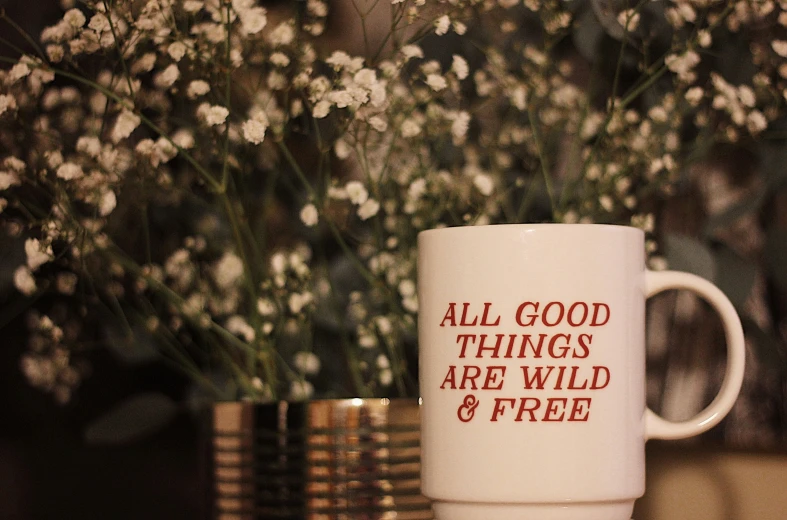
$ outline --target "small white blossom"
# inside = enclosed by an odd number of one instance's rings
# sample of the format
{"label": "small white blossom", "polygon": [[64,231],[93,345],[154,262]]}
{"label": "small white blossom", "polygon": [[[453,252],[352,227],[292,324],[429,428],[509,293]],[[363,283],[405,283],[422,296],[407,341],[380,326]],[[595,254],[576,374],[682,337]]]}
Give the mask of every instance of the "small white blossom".
{"label": "small white blossom", "polygon": [[203,80],[195,80],[191,81],[187,89],[187,98],[194,99],[200,96],[204,95],[210,91],[210,87],[209,83]]}
{"label": "small white blossom", "polygon": [[748,114],[746,121],[747,129],[753,134],[757,134],[761,132],[767,128],[768,122],[762,112],[755,110]]}
{"label": "small white blossom", "polygon": [[457,55],[453,55],[452,62],[451,70],[456,74],[457,79],[462,80],[468,77],[469,73],[469,67],[467,62],[464,57]]}
{"label": "small white blossom", "polygon": [[302,400],[309,399],[313,395],[314,391],[314,387],[310,382],[306,381],[300,381],[296,380],[291,383],[290,388],[290,398],[294,400]]}
{"label": "small white blossom", "polygon": [[76,164],[70,162],[66,162],[59,166],[56,172],[57,177],[67,181],[79,178],[83,176],[84,174],[82,167]]}
{"label": "small white blossom", "polygon": [[106,15],[102,13],[95,13],[91,18],[88,24],[89,28],[99,33],[111,31],[111,25]]}
{"label": "small white blossom", "polygon": [[189,129],[181,129],[172,134],[172,142],[177,146],[183,149],[187,150],[193,148],[195,144],[194,134]]}
{"label": "small white blossom", "polygon": [[685,99],[693,106],[697,106],[704,96],[704,90],[700,87],[692,87],[687,91],[685,95]]}
{"label": "small white blossom", "polygon": [[356,205],[360,205],[367,201],[369,195],[367,190],[363,184],[359,181],[349,181],[345,187],[345,191],[349,199],[352,203]]}
{"label": "small white blossom", "polygon": [[443,15],[434,22],[435,28],[435,34],[439,35],[443,35],[447,33],[450,28],[451,24],[450,19],[447,15]]}
{"label": "small white blossom", "polygon": [[382,369],[379,375],[379,381],[382,386],[387,387],[391,385],[393,381],[393,372],[389,369]]}
{"label": "small white blossom", "polygon": [[289,297],[287,302],[289,310],[293,314],[299,314],[307,306],[313,301],[313,297],[312,293],[308,292],[302,293],[292,293]]}
{"label": "small white blossom", "polygon": [[285,53],[281,52],[274,52],[269,59],[270,63],[276,66],[281,67],[285,67],[289,65],[291,61],[289,57]]}
{"label": "small white blossom", "polygon": [[179,41],[175,41],[169,45],[167,51],[169,55],[174,61],[179,62],[185,55],[187,51],[187,47],[183,42]]}
{"label": "small white blossom", "polygon": [[417,58],[424,58],[423,50],[418,46],[414,44],[410,44],[402,47],[401,52],[406,60]]}
{"label": "small white blossom", "polygon": [[401,133],[404,138],[409,138],[414,137],[420,134],[422,130],[420,125],[412,119],[408,118],[402,123],[401,128]]}
{"label": "small white blossom", "polygon": [[253,35],[258,33],[264,29],[267,24],[266,10],[261,7],[253,7],[242,11],[240,14],[241,25],[244,33],[248,35]]}
{"label": "small white blossom", "polygon": [[273,316],[276,312],[276,307],[274,303],[270,299],[264,298],[259,298],[257,302],[257,310],[260,315],[266,317]]}
{"label": "small white blossom", "polygon": [[229,110],[225,107],[218,105],[211,105],[204,103],[198,107],[197,112],[198,116],[209,126],[216,126],[224,124],[229,114]]}
{"label": "small white blossom", "polygon": [[284,22],[280,24],[272,31],[268,35],[268,39],[273,46],[280,46],[289,45],[294,40],[295,34],[294,30],[291,24]]}
{"label": "small white blossom", "polygon": [[667,65],[668,69],[675,73],[682,79],[686,79],[690,77],[690,75],[695,67],[700,61],[700,56],[695,51],[689,50],[681,54],[674,54],[668,55],[665,59],[665,64]]}
{"label": "small white blossom", "polygon": [[309,375],[315,375],[320,371],[321,365],[320,359],[312,352],[297,352],[294,356],[293,363],[300,372]]}
{"label": "small white blossom", "polygon": [[456,114],[453,120],[451,128],[452,135],[455,143],[460,144],[463,142],[469,128],[470,118],[470,114],[465,111],[461,111]]}
{"label": "small white blossom", "polygon": [[775,40],[770,44],[775,53],[782,57],[787,57],[787,40]]}
{"label": "small white blossom", "polygon": [[233,286],[237,285],[244,273],[244,266],[240,257],[232,252],[225,252],[224,254],[215,265],[213,271],[213,278],[219,288],[223,289],[227,289]]}
{"label": "small white blossom", "polygon": [[366,220],[374,216],[378,213],[380,208],[380,204],[377,200],[370,198],[360,205],[357,212],[358,215],[361,220]]}
{"label": "small white blossom", "polygon": [[45,247],[38,239],[30,238],[25,241],[25,250],[27,267],[33,272],[37,270],[42,265],[54,259],[52,248],[48,243]]}
{"label": "small white blossom", "polygon": [[30,270],[27,266],[20,266],[14,271],[13,278],[14,285],[23,295],[30,296],[35,292],[37,288],[35,280]]}
{"label": "small white blossom", "polygon": [[707,30],[702,30],[698,32],[698,42],[701,47],[706,48],[710,47],[712,43],[712,38],[711,33]]}
{"label": "small white blossom", "polygon": [[269,123],[268,119],[265,113],[260,110],[254,117],[244,122],[242,126],[243,137],[249,142],[253,144],[259,144],[263,142]]}
{"label": "small white blossom", "polygon": [[639,24],[640,19],[640,15],[633,9],[629,9],[623,11],[618,14],[617,20],[620,25],[630,32],[635,32]]}
{"label": "small white blossom", "polygon": [[428,74],[426,79],[426,83],[435,91],[441,91],[447,87],[447,83],[446,79],[442,76],[438,74]]}
{"label": "small white blossom", "polygon": [[17,186],[21,184],[19,177],[15,172],[0,171],[0,191],[3,191],[13,186]]}
{"label": "small white blossom", "polygon": [[196,13],[203,9],[204,5],[204,0],[186,0],[183,4],[183,8],[185,12],[192,13]]}
{"label": "small white blossom", "polygon": [[111,190],[106,190],[101,196],[99,203],[98,209],[101,216],[108,216],[115,208],[117,204],[117,199],[115,193]]}
{"label": "small white blossom", "polygon": [[124,109],[119,115],[113,128],[111,135],[111,140],[116,143],[130,136],[133,131],[138,127],[141,121],[140,117],[127,109]]}
{"label": "small white blossom", "polygon": [[12,84],[23,78],[27,76],[31,73],[31,70],[27,63],[23,62],[19,62],[10,69],[7,76],[7,81]]}
{"label": "small white blossom", "polygon": [[64,16],[63,19],[67,24],[74,28],[81,28],[86,24],[87,20],[84,14],[78,9],[74,8],[67,11]]}
{"label": "small white blossom", "polygon": [[330,110],[331,104],[330,102],[325,100],[320,100],[314,107],[312,113],[313,117],[318,118],[316,119],[321,119],[327,116]]}
{"label": "small white blossom", "polygon": [[256,336],[255,331],[242,316],[234,315],[229,318],[225,324],[227,331],[242,338],[248,343],[253,342]]}
{"label": "small white blossom", "polygon": [[489,175],[485,174],[479,174],[474,177],[473,182],[474,185],[482,195],[487,196],[491,195],[494,187],[493,180]]}
{"label": "small white blossom", "polygon": [[387,121],[381,117],[377,116],[373,116],[368,121],[371,127],[377,131],[382,133],[386,131],[388,127]]}
{"label": "small white blossom", "polygon": [[170,88],[180,77],[180,71],[177,65],[173,63],[159,73],[154,76],[153,81],[155,86],[162,89]]}
{"label": "small white blossom", "polygon": [[7,111],[16,109],[16,100],[12,95],[8,94],[0,94],[0,116]]}
{"label": "small white blossom", "polygon": [[311,227],[315,226],[318,222],[319,218],[319,214],[315,204],[309,203],[302,208],[300,212],[300,218],[304,225]]}

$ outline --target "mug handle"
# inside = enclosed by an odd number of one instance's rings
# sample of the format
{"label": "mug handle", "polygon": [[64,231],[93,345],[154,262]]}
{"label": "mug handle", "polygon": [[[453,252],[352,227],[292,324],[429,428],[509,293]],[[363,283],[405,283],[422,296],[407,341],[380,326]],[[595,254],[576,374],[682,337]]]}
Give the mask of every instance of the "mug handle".
{"label": "mug handle", "polygon": [[739,393],[744,378],[745,352],[744,335],[740,319],[733,305],[720,289],[705,279],[689,273],[673,271],[648,271],[645,277],[646,298],[668,289],[687,289],[697,294],[707,301],[720,316],[723,324],[727,348],[727,359],[725,376],[719,392],[709,406],[690,419],[680,422],[667,421],[647,408],[645,416],[645,434],[647,439],[680,439],[700,434],[708,430],[720,422],[731,409]]}

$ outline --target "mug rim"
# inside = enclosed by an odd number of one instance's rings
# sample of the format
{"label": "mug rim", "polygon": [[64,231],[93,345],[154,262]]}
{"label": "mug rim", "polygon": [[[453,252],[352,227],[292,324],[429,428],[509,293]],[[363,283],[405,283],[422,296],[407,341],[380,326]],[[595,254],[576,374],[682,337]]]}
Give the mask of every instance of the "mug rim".
{"label": "mug rim", "polygon": [[479,232],[491,228],[524,230],[525,229],[541,230],[551,229],[555,230],[560,229],[578,229],[584,226],[588,231],[593,230],[599,231],[604,230],[611,232],[633,233],[644,237],[645,232],[641,229],[630,225],[616,224],[580,223],[503,223],[499,224],[467,225],[448,226],[423,230],[418,233],[419,236],[446,233],[470,233]]}

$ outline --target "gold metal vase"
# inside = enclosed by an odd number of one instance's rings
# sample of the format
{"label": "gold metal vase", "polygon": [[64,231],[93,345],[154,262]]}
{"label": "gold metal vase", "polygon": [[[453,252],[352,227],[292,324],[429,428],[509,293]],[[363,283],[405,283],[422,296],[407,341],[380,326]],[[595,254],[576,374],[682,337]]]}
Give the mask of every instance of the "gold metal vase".
{"label": "gold metal vase", "polygon": [[420,494],[420,425],[418,401],[414,399],[344,399],[277,403],[227,402],[214,404],[212,428],[214,516],[217,520],[275,520],[282,519],[331,520],[424,520],[433,518],[429,501]]}

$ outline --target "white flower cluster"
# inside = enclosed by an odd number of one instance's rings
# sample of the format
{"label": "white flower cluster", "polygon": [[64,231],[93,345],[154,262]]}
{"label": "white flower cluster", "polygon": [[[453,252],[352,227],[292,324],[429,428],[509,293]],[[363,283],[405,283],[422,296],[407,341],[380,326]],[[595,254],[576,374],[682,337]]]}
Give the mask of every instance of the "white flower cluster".
{"label": "white flower cluster", "polygon": [[[416,334],[416,238],[419,231],[442,226],[534,221],[626,223],[654,232],[653,200],[667,196],[689,162],[713,145],[758,139],[784,114],[787,101],[787,4],[771,2],[678,0],[668,2],[665,15],[672,31],[661,43],[668,47],[662,58],[642,52],[644,13],[636,6],[598,21],[598,29],[623,42],[624,63],[608,76],[580,50],[565,53],[580,22],[569,4],[547,0],[391,1],[392,32],[377,49],[368,40],[362,57],[335,45],[327,25],[329,2],[308,0],[289,16],[256,0],[144,0],[140,2],[85,1],[41,32],[42,56],[23,56],[0,75],[0,227],[19,244],[21,261],[11,276],[20,297],[31,298],[47,290],[66,305],[104,304],[142,318],[145,328],[168,345],[176,344],[188,371],[199,373],[204,365],[224,367],[238,396],[307,398],[324,391],[384,395],[413,393],[411,366]],[[80,377],[73,369],[76,322],[90,320],[91,313],[44,318],[48,312],[33,314],[34,340],[22,366],[31,382],[65,400]],[[729,77],[716,63],[717,43],[740,39],[756,70],[750,79]],[[343,338],[328,359],[323,337]],[[764,37],[752,38],[748,27],[771,27]],[[535,22],[542,30],[525,33],[519,29]]]}

